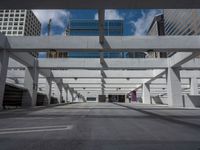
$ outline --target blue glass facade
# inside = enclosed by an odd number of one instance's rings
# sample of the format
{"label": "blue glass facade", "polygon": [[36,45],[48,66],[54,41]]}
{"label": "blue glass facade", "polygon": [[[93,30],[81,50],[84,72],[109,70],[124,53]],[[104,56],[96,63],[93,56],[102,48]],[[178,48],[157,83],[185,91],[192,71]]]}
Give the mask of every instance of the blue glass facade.
{"label": "blue glass facade", "polygon": [[[68,31],[68,35],[73,36],[98,36],[99,34],[99,24],[98,20],[71,20],[70,23]],[[123,36],[123,20],[106,20],[104,26],[104,32],[105,36]],[[69,52],[68,55],[68,57],[75,58],[99,58],[100,56],[99,52]],[[122,58],[126,56],[124,52],[104,52],[104,57],[107,58]]]}

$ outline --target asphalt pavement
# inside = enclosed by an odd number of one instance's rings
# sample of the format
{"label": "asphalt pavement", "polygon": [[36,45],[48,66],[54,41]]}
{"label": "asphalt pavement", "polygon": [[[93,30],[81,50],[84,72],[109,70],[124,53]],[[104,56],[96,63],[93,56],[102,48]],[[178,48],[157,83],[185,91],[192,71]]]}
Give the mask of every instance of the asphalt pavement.
{"label": "asphalt pavement", "polygon": [[0,150],[200,150],[200,109],[193,109],[171,108],[164,106],[137,104],[127,104],[119,103],[115,104],[111,103],[77,103],[75,104],[71,104],[46,108],[8,110],[0,112]]}

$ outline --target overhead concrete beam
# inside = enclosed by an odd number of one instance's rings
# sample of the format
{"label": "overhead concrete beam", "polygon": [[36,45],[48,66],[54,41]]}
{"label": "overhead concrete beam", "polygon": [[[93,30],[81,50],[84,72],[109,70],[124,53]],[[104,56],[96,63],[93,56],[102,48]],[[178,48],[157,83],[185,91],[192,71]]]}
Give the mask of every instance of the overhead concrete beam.
{"label": "overhead concrete beam", "polygon": [[24,65],[20,63],[14,59],[13,58],[9,58],[9,62],[8,69],[25,69],[25,65]]}
{"label": "overhead concrete beam", "polygon": [[109,79],[111,78],[107,79],[109,78],[105,79],[105,83],[108,84],[116,84],[114,83],[123,84],[141,84],[146,81],[148,80],[146,79],[132,79],[128,78],[124,79]]}
{"label": "overhead concrete beam", "polygon": [[63,83],[72,84],[101,84],[101,79],[81,79],[83,78],[79,79],[81,78],[77,79],[69,78],[71,79],[63,79]]}
{"label": "overhead concrete beam", "polygon": [[55,82],[54,77],[52,71],[49,69],[38,69],[40,74],[45,77],[52,78]]}
{"label": "overhead concrete beam", "polygon": [[152,70],[139,70],[135,71],[129,70],[106,70],[104,71],[107,77],[110,78],[127,78],[125,79],[130,78],[150,78],[154,77],[153,72]]}
{"label": "overhead concrete beam", "polygon": [[199,58],[195,58],[181,65],[180,69],[191,70],[195,70],[193,69],[199,70],[200,68],[200,59]]}
{"label": "overhead concrete beam", "polygon": [[61,70],[54,70],[52,71],[55,78],[57,77],[64,78],[75,78],[73,79],[80,78],[101,78],[101,74],[100,71],[86,70],[65,70],[67,71]]}
{"label": "overhead concrete beam", "polygon": [[[149,79],[118,79],[106,78],[104,84],[113,85],[115,84],[126,85],[140,84],[145,82]],[[70,78],[65,78],[64,80],[63,78],[63,83],[70,84],[101,84],[101,80],[100,78],[98,79],[88,79],[80,78],[76,79]],[[151,81],[151,85],[166,85],[166,79],[164,78],[161,78],[157,79],[152,82]],[[190,84],[189,79],[189,78],[187,79],[181,79],[181,82],[184,86],[185,84],[189,85]],[[44,84],[46,83],[46,79],[44,78],[40,78],[39,82],[40,84]],[[200,84],[200,81],[198,81],[199,82]]]}
{"label": "overhead concrete beam", "polygon": [[68,37],[60,36],[29,36],[19,37],[11,36],[7,37],[10,47],[9,51],[19,51],[17,52],[24,51],[42,51],[54,49],[62,51],[92,51],[96,50],[97,51],[101,50],[110,51],[144,51],[152,49],[159,51],[177,51],[190,52],[188,51],[196,52],[200,50],[200,36],[143,36],[139,37],[135,36],[105,36],[105,42],[103,45],[99,43],[99,36],[66,36]]}
{"label": "overhead concrete beam", "polygon": [[[108,58],[104,58],[104,62],[106,66],[106,67],[103,68],[105,70],[112,70],[125,69],[129,70],[148,69],[164,69],[168,67],[169,58],[168,59],[164,58],[158,59],[160,58],[140,58],[134,59],[114,58],[116,59]],[[88,69],[93,70],[102,69],[102,66],[101,65],[98,58],[92,58],[88,59],[84,58],[61,58],[57,59],[45,58],[39,58],[38,60],[39,64],[38,65],[40,69],[53,69],[57,70],[62,69]],[[195,58],[187,62],[187,60],[184,60],[185,63],[179,63],[179,65],[176,64],[177,60],[180,59],[182,60],[185,57],[190,56],[192,56],[188,53],[182,53],[183,57],[177,53],[179,55],[177,59],[173,58],[172,58],[171,62],[176,65],[174,66],[180,66],[180,69],[185,69],[189,70],[200,69],[200,60],[199,58]],[[10,58],[9,61],[9,68],[14,68],[12,69],[18,68],[22,68],[26,67],[23,64],[30,64],[29,65],[30,67],[33,63],[28,62],[27,56],[24,60],[23,57],[28,55],[26,54],[20,54],[16,52],[15,55],[20,57],[20,60],[16,61]],[[18,61],[22,62],[22,64],[21,65]],[[192,55],[193,58],[195,56],[193,55]],[[32,57],[31,59],[28,60],[32,60]]]}
{"label": "overhead concrete beam", "polygon": [[186,53],[184,52],[180,52],[175,54],[170,58],[168,59],[169,67],[179,67],[185,63],[196,57],[196,56],[200,55],[200,53],[198,52],[190,52]]}
{"label": "overhead concrete beam", "polygon": [[156,79],[161,77],[165,74],[166,70],[162,70],[164,69],[160,70],[153,70],[154,77],[146,82],[146,83],[150,83]]}
{"label": "overhead concrete beam", "polygon": [[10,52],[10,57],[14,59],[20,63],[28,67],[33,67],[34,65],[35,60],[34,55],[33,57],[30,53],[24,52],[19,52],[21,53],[17,52]]}
{"label": "overhead concrete beam", "polygon": [[128,69],[132,70],[143,69],[163,69],[167,67],[167,59],[162,59],[164,58],[158,59],[160,58],[155,59],[149,58],[141,58],[131,59],[127,59],[121,58],[123,59],[104,59],[108,69]]}
{"label": "overhead concrete beam", "polygon": [[160,9],[163,8],[200,8],[200,2],[197,0],[175,0],[177,1],[169,0],[161,0],[163,1],[157,0],[129,0],[122,0],[124,1],[118,0],[68,0],[56,0],[58,1],[50,0],[42,0],[44,1],[36,0],[32,1],[20,0],[17,1],[13,0],[2,0],[1,2],[0,9],[100,9],[98,8],[107,9],[129,9],[154,8]]}
{"label": "overhead concrete beam", "polygon": [[[158,78],[164,80],[166,76],[164,76],[165,72],[165,70],[160,69],[162,70],[156,70],[152,71],[148,70],[121,70],[107,70],[105,71],[106,77],[105,81],[107,82],[105,83],[119,83],[115,80],[119,80],[121,82],[128,83],[130,82],[127,81],[131,81],[130,83],[140,83],[141,81],[148,82],[148,83],[152,82]],[[56,79],[59,78],[66,79],[70,79],[72,83],[72,81],[76,80],[75,84],[76,82],[77,84],[79,80],[85,80],[86,83],[90,79],[94,80],[93,82],[101,80],[102,77],[100,71],[98,70],[49,70],[44,69],[40,70],[40,74],[43,70],[44,77],[40,75],[40,78],[51,77]],[[195,74],[199,80],[200,76],[200,71],[198,70],[181,70],[180,72],[181,78],[185,80],[190,78]],[[8,70],[8,72],[7,77],[12,78],[23,78],[24,76],[24,70]]]}
{"label": "overhead concrete beam", "polygon": [[101,84],[92,84],[94,85],[88,84],[70,84],[68,85],[72,88],[91,88],[89,87],[94,88],[101,88]]}
{"label": "overhead concrete beam", "polygon": [[137,87],[138,84],[134,84],[136,85],[132,84],[128,84],[130,85],[124,84],[105,84],[105,88],[133,88]]}
{"label": "overhead concrete beam", "polygon": [[152,74],[154,74],[152,78],[148,80],[133,90],[137,90],[136,91],[140,89],[141,87],[142,89],[142,85],[146,83],[150,83],[157,79],[161,77],[165,74],[166,70],[154,70],[154,73]]}
{"label": "overhead concrete beam", "polygon": [[111,69],[132,69],[130,70],[137,69],[162,69],[167,68],[167,59],[155,59],[149,58],[143,59],[145,58],[138,59],[140,58],[134,59],[127,59],[119,58],[111,59],[113,58],[106,59],[104,58],[103,60],[105,64],[106,65],[102,66],[98,58],[92,58],[88,59],[84,58],[70,58],[56,59],[42,58],[40,59],[39,60],[39,66],[40,68],[59,69],[102,69],[106,70]]}
{"label": "overhead concrete beam", "polygon": [[100,69],[101,67],[100,62],[99,64],[99,59],[95,58],[88,59],[82,58],[62,58],[64,59],[60,58],[56,59],[46,58],[40,58],[39,61],[39,67],[42,68],[47,69],[45,68],[50,69]]}

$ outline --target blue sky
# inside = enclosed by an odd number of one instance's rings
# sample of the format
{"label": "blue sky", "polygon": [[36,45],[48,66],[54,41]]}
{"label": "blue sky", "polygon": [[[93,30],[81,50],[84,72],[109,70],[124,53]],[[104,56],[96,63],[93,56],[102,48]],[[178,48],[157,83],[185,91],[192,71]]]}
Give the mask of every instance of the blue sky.
{"label": "blue sky", "polygon": [[[145,33],[148,29],[154,17],[155,16],[162,13],[162,10],[158,9],[143,9],[125,10],[127,9],[119,10],[112,9],[108,10],[105,10],[105,19],[108,20],[124,20],[124,35],[134,35],[136,36],[145,35]],[[40,21],[42,25],[42,35],[47,35],[47,25],[50,18],[52,19],[52,28],[51,35],[64,35],[64,32],[70,19],[98,19],[98,17],[97,10],[33,10],[33,11]],[[39,57],[45,57],[45,53],[40,53]]]}
{"label": "blue sky", "polygon": [[[143,35],[148,28],[154,16],[158,14],[162,13],[162,10],[154,9],[147,9],[121,10],[115,10],[111,9],[113,10],[106,10],[105,13],[105,18],[108,20],[119,19],[123,19],[124,21],[124,35]],[[62,35],[67,25],[67,22],[71,19],[98,19],[97,10],[33,10],[35,14],[38,18],[42,24],[42,34],[45,35],[47,34],[47,27],[48,21],[51,17],[52,21],[52,35]]]}

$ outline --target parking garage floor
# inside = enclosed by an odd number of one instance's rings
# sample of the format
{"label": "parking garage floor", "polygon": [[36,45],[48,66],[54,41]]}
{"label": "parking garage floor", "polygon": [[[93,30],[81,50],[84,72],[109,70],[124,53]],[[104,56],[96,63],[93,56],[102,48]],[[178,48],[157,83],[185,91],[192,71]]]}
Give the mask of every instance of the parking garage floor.
{"label": "parking garage floor", "polygon": [[130,104],[94,103],[77,103],[67,105],[45,108],[39,108],[27,110],[13,110],[0,112],[0,150],[162,150],[200,150],[200,109],[189,109],[171,108],[164,106],[159,106],[136,104]]}

